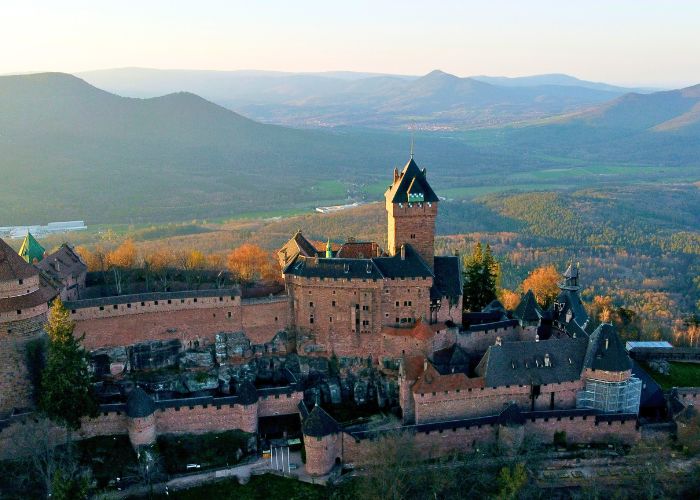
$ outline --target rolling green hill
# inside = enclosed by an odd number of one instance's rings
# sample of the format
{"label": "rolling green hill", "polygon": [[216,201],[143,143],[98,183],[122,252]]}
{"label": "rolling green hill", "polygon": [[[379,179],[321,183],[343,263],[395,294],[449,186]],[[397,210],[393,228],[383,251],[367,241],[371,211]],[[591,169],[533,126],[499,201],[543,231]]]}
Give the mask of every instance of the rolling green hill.
{"label": "rolling green hill", "polygon": [[[94,88],[76,77],[58,73],[0,77],[0,216],[0,225],[43,223],[49,220],[84,219],[89,222],[148,222],[223,217],[250,211],[279,210],[345,201],[347,185],[385,182],[393,167],[408,157],[409,139],[404,135],[338,131],[332,132],[293,129],[257,123],[190,93],[178,93],[150,99],[123,98]],[[465,158],[476,159],[471,148],[457,141],[426,139],[422,149],[432,164],[440,164],[442,172],[462,171]]]}

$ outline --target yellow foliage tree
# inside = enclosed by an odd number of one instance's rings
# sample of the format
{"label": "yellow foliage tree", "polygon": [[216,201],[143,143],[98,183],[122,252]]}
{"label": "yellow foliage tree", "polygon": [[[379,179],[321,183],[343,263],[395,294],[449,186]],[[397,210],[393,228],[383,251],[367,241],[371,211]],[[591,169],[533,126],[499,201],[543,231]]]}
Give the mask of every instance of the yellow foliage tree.
{"label": "yellow foliage tree", "polygon": [[122,293],[122,285],[124,272],[135,267],[138,255],[136,247],[132,239],[126,239],[121,245],[107,255],[107,262],[109,267],[113,272],[118,295]]}
{"label": "yellow foliage tree", "polygon": [[520,294],[517,293],[508,289],[500,289],[499,296],[500,300],[506,309],[511,311],[516,308],[520,301]]}
{"label": "yellow foliage tree", "polygon": [[560,280],[560,276],[554,265],[550,265],[537,268],[531,272],[527,278],[522,282],[522,290],[532,290],[539,304],[543,307],[548,307],[554,300],[557,296],[560,290],[558,284]]}

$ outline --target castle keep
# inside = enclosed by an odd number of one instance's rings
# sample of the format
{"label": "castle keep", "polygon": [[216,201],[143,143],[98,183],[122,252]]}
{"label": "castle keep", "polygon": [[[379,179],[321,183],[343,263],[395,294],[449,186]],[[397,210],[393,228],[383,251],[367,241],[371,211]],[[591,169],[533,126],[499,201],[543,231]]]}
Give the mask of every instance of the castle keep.
{"label": "castle keep", "polygon": [[[462,276],[459,257],[434,255],[435,227],[440,201],[428,182],[427,172],[411,158],[401,171],[395,169],[384,199],[387,213],[387,249],[376,242],[350,240],[339,245],[311,241],[300,230],[277,252],[285,288],[277,294],[248,298],[236,287],[84,298],[85,267],[69,246],[43,258],[36,244],[27,245],[25,262],[2,241],[0,245],[0,343],[13,357],[0,370],[0,455],[8,455],[7,444],[25,409],[33,405],[24,354],[28,342],[41,336],[48,304],[59,292],[92,356],[94,373],[99,380],[100,416],[83,422],[82,435],[127,434],[136,448],[153,442],[159,433],[181,433],[239,429],[255,435],[261,443],[272,435],[301,433],[310,474],[326,474],[338,463],[362,463],[371,440],[394,431],[411,435],[427,458],[451,451],[470,451],[484,442],[521,442],[525,433],[542,442],[551,442],[555,432],[565,431],[570,440],[585,442],[603,440],[612,434],[629,443],[639,438],[637,420],[642,382],[633,375],[631,361],[613,327],[605,323],[593,331],[579,295],[579,269],[572,264],[564,273],[558,298],[550,309],[543,310],[529,291],[511,313],[496,300],[480,311],[462,311]],[[396,416],[379,426],[341,423],[331,416],[332,408],[341,404],[381,408]],[[176,375],[139,379],[139,373],[156,373],[162,369],[178,368]]]}

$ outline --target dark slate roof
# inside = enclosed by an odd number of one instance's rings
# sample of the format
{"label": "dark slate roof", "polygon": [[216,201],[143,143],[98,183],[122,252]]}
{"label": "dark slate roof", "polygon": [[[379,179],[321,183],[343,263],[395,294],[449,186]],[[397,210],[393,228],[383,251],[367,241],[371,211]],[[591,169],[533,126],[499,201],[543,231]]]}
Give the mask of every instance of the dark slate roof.
{"label": "dark slate roof", "polygon": [[642,387],[640,403],[640,408],[662,408],[666,406],[666,401],[664,397],[662,388],[659,385],[639,364],[633,361],[632,372],[634,376],[642,381]]}
{"label": "dark slate roof", "polygon": [[[0,312],[7,312],[25,309],[29,309],[50,302],[57,294],[56,289],[49,284],[43,277],[40,277],[40,287],[30,293],[6,298],[0,298]],[[17,316],[21,319],[23,316]]]}
{"label": "dark slate roof", "polygon": [[531,289],[522,297],[520,302],[512,314],[514,318],[524,321],[538,321],[542,316],[543,312],[541,308],[537,303],[535,296]]}
{"label": "dark slate roof", "polygon": [[405,259],[402,260],[399,253],[393,256],[381,257],[372,259],[379,269],[384,278],[425,278],[435,276],[430,268],[410,244],[405,244]]}
{"label": "dark slate roof", "polygon": [[585,367],[594,370],[599,370],[615,372],[629,371],[632,367],[632,363],[625,349],[624,344],[611,324],[605,323],[599,326],[590,336],[590,341],[585,358]]}
{"label": "dark slate roof", "polygon": [[433,352],[431,361],[439,373],[443,375],[456,372],[468,373],[470,362],[470,356],[465,350],[456,344],[451,345],[453,346]]}
{"label": "dark slate roof", "polygon": [[[509,385],[537,385],[566,382],[580,379],[588,342],[588,338],[564,338],[546,340],[537,342],[531,341],[504,342],[501,346],[491,345],[480,364],[484,367],[484,375],[487,387],[497,387]],[[545,368],[545,354],[549,354],[550,366]]]}
{"label": "dark slate roof", "polygon": [[404,261],[398,254],[391,257],[381,257],[370,259],[325,258],[319,257],[308,258],[300,255],[284,269],[284,273],[302,277],[317,278],[363,279],[404,278],[432,277],[433,273],[420,256],[410,245],[406,245],[405,257]]}
{"label": "dark slate roof", "polygon": [[505,307],[498,299],[494,299],[494,300],[487,305],[487,306],[482,309],[482,312],[497,312],[501,313],[505,315],[506,311]]}
{"label": "dark slate roof", "polygon": [[52,277],[60,282],[71,276],[77,276],[87,271],[87,267],[78,254],[67,244],[63,244],[57,251],[47,256],[36,265],[40,269],[44,271]]}
{"label": "dark slate roof", "polygon": [[181,299],[205,297],[239,296],[241,291],[237,288],[229,288],[225,289],[215,289],[191,290],[172,292],[153,292],[136,294],[113,296],[73,301],[68,301],[64,303],[67,309],[76,309],[119,304],[134,303],[144,301],[149,301],[175,299]]}
{"label": "dark slate roof", "polygon": [[334,433],[338,433],[340,429],[338,424],[328,413],[323,410],[320,406],[316,405],[309,414],[308,417],[303,420],[302,427],[302,431],[304,435],[315,437],[324,437]]}
{"label": "dark slate roof", "polygon": [[421,171],[413,159],[411,158],[401,172],[397,180],[389,187],[388,199],[393,203],[408,203],[409,199],[408,197],[409,193],[414,194],[418,193],[423,195],[423,202],[437,202],[439,199],[428,183],[425,171]]}
{"label": "dark slate roof", "polygon": [[384,277],[372,259],[350,259],[336,258],[314,257],[310,258],[300,255],[285,268],[284,273],[302,277],[313,278],[369,279],[376,280]]}
{"label": "dark slate roof", "polygon": [[460,268],[460,262],[458,256],[436,256],[434,259],[434,272],[435,278],[433,286],[431,289],[431,298],[435,299],[445,297],[457,298],[462,295],[462,280]]}
{"label": "dark slate roof", "polygon": [[4,240],[0,239],[0,282],[5,281],[12,281],[20,279],[25,279],[39,274],[33,266],[28,263],[13,250]]}
{"label": "dark slate roof", "polygon": [[135,387],[130,393],[127,399],[126,410],[127,415],[131,418],[139,418],[146,417],[153,414],[155,412],[156,406],[154,401],[144,390],[139,387]]}
{"label": "dark slate roof", "polygon": [[[561,323],[569,334],[575,334],[583,333],[587,335],[585,328],[589,319],[588,315],[577,291],[573,290],[563,289],[556,298],[555,303],[550,310],[552,314],[552,320]],[[569,310],[572,314],[571,321],[566,321]],[[557,309],[556,304],[561,304]]]}
{"label": "dark slate roof", "polygon": [[573,262],[571,262],[563,275],[565,279],[578,278],[579,274],[578,271],[578,267],[573,264]]}
{"label": "dark slate roof", "polygon": [[258,400],[258,392],[254,385],[249,381],[245,381],[241,384],[240,384],[236,392],[236,396],[238,397],[238,402],[245,405],[255,404]]}

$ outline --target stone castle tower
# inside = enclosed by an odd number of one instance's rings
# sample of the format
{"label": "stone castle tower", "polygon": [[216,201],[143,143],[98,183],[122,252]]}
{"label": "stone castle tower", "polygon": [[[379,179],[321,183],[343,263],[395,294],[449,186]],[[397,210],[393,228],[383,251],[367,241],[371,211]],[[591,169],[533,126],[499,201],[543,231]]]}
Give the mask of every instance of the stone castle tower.
{"label": "stone castle tower", "polygon": [[48,309],[48,302],[56,296],[56,291],[42,280],[37,269],[25,261],[6,243],[0,238],[0,350],[3,354],[3,360],[0,364],[0,416],[9,414],[15,409],[26,409],[32,405],[32,387],[29,369],[27,362],[27,352],[28,344],[44,335],[43,329]]}
{"label": "stone castle tower", "polygon": [[385,193],[386,207],[388,218],[388,228],[387,251],[392,256],[400,253],[402,245],[409,244],[417,251],[431,269],[434,269],[434,255],[435,223],[439,199],[428,183],[426,169],[420,170],[412,157],[400,173],[395,169],[392,184]]}

